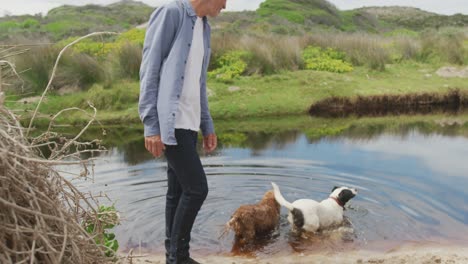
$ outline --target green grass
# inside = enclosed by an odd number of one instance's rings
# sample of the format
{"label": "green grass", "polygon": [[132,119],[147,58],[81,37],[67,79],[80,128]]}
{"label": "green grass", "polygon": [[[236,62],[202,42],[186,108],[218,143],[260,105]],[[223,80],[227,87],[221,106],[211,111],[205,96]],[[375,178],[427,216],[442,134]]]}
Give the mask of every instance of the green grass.
{"label": "green grass", "polygon": [[[243,77],[234,80],[233,84],[226,84],[209,79],[208,87],[214,95],[208,97],[212,116],[216,120],[240,119],[248,117],[257,117],[291,115],[300,115],[305,114],[312,103],[331,96],[344,96],[416,93],[421,92],[445,92],[451,88],[468,89],[467,79],[459,78],[443,78],[435,75],[436,67],[431,65],[408,63],[404,64],[388,65],[385,72],[371,71],[362,67],[356,68],[353,72],[340,74],[305,70],[272,75],[264,77],[257,76]],[[98,85],[94,86],[86,92],[80,92],[65,96],[49,95],[46,102],[41,106],[41,112],[47,115],[55,113],[64,108],[76,106],[86,108],[88,100],[99,110],[98,119],[102,122],[110,124],[125,124],[129,122],[139,123],[137,107],[139,88],[138,82],[132,81],[123,81],[105,89]],[[63,117],[62,121],[66,123],[78,123],[86,121],[87,117],[80,113],[72,113]],[[13,109],[34,109],[35,104],[17,104],[9,103],[9,107]],[[240,90],[229,92],[229,86],[237,86]],[[27,112],[24,117],[28,116]]]}

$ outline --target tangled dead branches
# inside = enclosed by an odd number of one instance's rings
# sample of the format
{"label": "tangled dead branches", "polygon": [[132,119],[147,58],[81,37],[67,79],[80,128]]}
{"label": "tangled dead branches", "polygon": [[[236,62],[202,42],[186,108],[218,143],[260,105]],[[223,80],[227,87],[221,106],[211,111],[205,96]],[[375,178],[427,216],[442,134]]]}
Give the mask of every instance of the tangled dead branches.
{"label": "tangled dead branches", "polygon": [[[27,137],[29,130],[24,129],[15,115],[0,102],[0,263],[105,263],[112,260],[105,255],[106,249],[103,245],[99,245],[94,241],[99,240],[98,235],[103,226],[110,223],[115,224],[118,219],[113,215],[103,217],[98,210],[97,196],[85,195],[72,184],[71,179],[59,174],[56,170],[57,166],[80,165],[82,169],[81,177],[89,175],[88,167],[92,164],[92,159],[82,160],[79,155],[83,152],[81,147],[90,145],[95,142],[79,143],[78,139],[95,119],[96,110],[90,105],[94,110],[94,115],[90,115],[90,120],[80,133],[71,139],[50,140],[58,135],[51,132],[51,125],[44,133],[34,138]],[[84,228],[91,224],[96,227],[94,233],[90,234]],[[43,155],[40,149],[46,147],[50,151],[50,155]],[[51,122],[63,112],[74,109],[66,109],[55,115]],[[102,219],[106,219],[106,223],[102,223]]]}

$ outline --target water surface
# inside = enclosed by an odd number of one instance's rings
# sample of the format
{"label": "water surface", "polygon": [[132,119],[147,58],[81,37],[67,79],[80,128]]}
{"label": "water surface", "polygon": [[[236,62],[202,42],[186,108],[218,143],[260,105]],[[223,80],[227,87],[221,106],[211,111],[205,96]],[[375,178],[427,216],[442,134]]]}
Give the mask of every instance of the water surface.
{"label": "water surface", "polygon": [[[232,213],[242,204],[256,203],[271,186],[269,182],[274,181],[279,185],[285,198],[290,201],[302,198],[321,200],[327,198],[333,186],[346,186],[358,188],[359,193],[348,205],[345,214],[350,223],[348,231],[305,240],[293,237],[286,219],[287,212],[283,207],[280,227],[257,250],[256,254],[268,254],[315,250],[349,248],[382,248],[407,242],[450,241],[457,243],[468,244],[468,137],[428,132],[413,128],[408,130],[378,133],[368,136],[346,135],[312,139],[300,131],[290,131],[278,133],[243,133],[243,144],[223,144],[222,140],[218,149],[213,155],[206,155],[200,150],[208,179],[209,194],[197,218],[192,235],[192,247],[195,251],[213,254],[224,254],[230,251],[233,239],[232,234],[219,238],[224,226]],[[145,152],[142,139],[120,147],[110,147],[108,153],[100,156],[95,167],[94,184],[89,181],[81,184],[84,190],[107,193],[121,213],[122,223],[114,229],[122,249],[141,246],[145,249],[156,252],[163,252],[165,195],[166,189],[166,164],[164,159],[153,159]]]}

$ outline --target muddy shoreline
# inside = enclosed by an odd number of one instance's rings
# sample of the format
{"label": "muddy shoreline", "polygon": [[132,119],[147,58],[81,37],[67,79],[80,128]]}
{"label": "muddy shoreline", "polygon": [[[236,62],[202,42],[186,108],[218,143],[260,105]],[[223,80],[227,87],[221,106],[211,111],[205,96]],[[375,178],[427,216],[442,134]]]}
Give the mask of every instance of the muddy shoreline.
{"label": "muddy shoreline", "polygon": [[445,93],[424,93],[397,95],[381,95],[349,97],[331,97],[317,102],[311,105],[308,112],[311,116],[324,117],[347,117],[352,115],[361,116],[381,116],[390,115],[413,114],[428,114],[439,113],[456,114],[464,111],[468,109],[468,92],[457,89],[453,89]]}

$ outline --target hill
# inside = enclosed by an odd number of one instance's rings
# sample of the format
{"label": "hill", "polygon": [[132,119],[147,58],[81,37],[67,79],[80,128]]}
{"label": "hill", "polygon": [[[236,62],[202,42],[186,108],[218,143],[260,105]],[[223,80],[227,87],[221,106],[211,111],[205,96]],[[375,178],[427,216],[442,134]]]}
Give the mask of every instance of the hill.
{"label": "hill", "polygon": [[39,15],[32,16],[28,15],[22,16],[13,16],[0,18],[0,40],[14,42],[16,38],[24,38],[31,39],[44,38],[56,41],[71,36],[83,35],[95,31],[120,31],[127,30],[146,21],[154,8],[140,2],[126,0],[106,6],[97,5],[75,6],[66,5],[55,8],[51,10],[43,17]]}
{"label": "hill", "polygon": [[[298,35],[317,29],[348,31],[384,32],[396,29],[407,29],[415,31],[420,31],[429,28],[452,27],[468,27],[468,15],[459,14],[451,16],[441,15],[424,11],[416,8],[402,7],[367,7],[353,10],[341,11],[332,4],[325,0],[265,0],[256,11],[230,12],[223,12],[219,17],[210,20],[214,29],[219,33],[225,32],[242,34],[273,33],[292,35]],[[125,0],[105,6],[96,5],[76,6],[66,5],[50,10],[46,16],[34,15],[0,17],[0,42],[24,42],[28,40],[37,41],[42,38],[46,40],[57,41],[68,37],[82,35],[96,31],[114,31],[121,32],[145,23],[154,8],[143,3],[130,0]]]}
{"label": "hill", "polygon": [[421,10],[421,9],[409,7],[389,6],[391,7],[366,7],[358,9],[357,10],[373,15],[375,18],[384,23],[389,27],[396,27],[405,28],[418,31],[427,28],[456,27],[468,27],[468,15],[458,14],[447,16]]}

